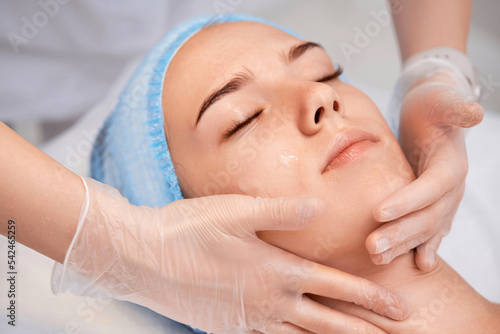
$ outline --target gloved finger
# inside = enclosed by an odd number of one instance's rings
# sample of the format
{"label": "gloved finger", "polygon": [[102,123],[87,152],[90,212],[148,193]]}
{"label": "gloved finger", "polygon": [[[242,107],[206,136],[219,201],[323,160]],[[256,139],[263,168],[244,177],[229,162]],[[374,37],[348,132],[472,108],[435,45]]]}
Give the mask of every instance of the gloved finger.
{"label": "gloved finger", "polygon": [[393,261],[397,257],[401,255],[407,254],[410,250],[426,242],[429,238],[424,235],[420,235],[415,238],[408,240],[402,244],[400,244],[383,252],[379,254],[370,254],[371,259],[374,264],[380,265],[387,264]]}
{"label": "gloved finger", "polygon": [[[384,316],[397,320],[401,320],[407,317],[409,312],[403,302],[385,288],[367,280],[332,268],[313,263],[307,275],[303,278],[302,292],[335,299],[356,304]],[[311,330],[309,327],[298,325]]]}
{"label": "gloved finger", "polygon": [[432,269],[436,263],[435,259],[437,255],[437,251],[444,235],[440,233],[435,235],[426,242],[418,247],[415,256],[415,261],[417,265],[420,269],[424,271],[428,271]]}
{"label": "gloved finger", "polygon": [[347,334],[354,333],[365,333],[376,334],[387,333],[368,322],[361,319],[341,312],[318,303],[304,296],[300,302],[300,306],[295,309],[295,312],[292,312],[293,318],[289,321],[301,327],[309,330],[315,333],[343,333]]}
{"label": "gloved finger", "polygon": [[325,203],[322,199],[313,197],[295,198],[261,198],[253,199],[248,196],[249,202],[237,206],[242,221],[246,221],[248,230],[254,232],[268,230],[292,230],[303,229],[314,223],[323,213],[325,209]]}
{"label": "gloved finger", "polygon": [[366,240],[365,245],[370,254],[381,254],[391,249],[394,251],[383,256],[384,259],[393,258],[405,253],[409,250],[414,248],[427,241],[435,234],[446,226],[443,221],[443,217],[450,211],[450,202],[445,194],[441,199],[419,211],[414,212],[390,222],[383,224],[369,235]]}
{"label": "gloved finger", "polygon": [[441,197],[456,185],[456,178],[448,172],[446,168],[439,163],[437,163],[430,166],[421,174],[419,178],[402,188],[392,193],[378,204],[374,208],[372,212],[375,219],[380,222],[387,222],[424,208],[439,200]]}
{"label": "gloved finger", "polygon": [[431,106],[433,115],[436,119],[438,121],[448,124],[464,128],[472,127],[478,124],[482,121],[484,114],[482,106],[477,103],[473,102],[457,93],[453,91],[445,91],[447,92],[437,96],[438,101],[433,102]]}

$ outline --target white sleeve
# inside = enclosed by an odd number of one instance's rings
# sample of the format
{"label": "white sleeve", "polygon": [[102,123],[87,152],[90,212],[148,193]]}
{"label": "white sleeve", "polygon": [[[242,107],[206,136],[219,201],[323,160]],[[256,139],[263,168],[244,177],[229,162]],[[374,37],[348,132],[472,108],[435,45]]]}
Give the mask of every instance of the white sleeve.
{"label": "white sleeve", "polygon": [[0,1],[0,63],[2,102],[0,117],[1,121],[13,121],[21,119],[40,118],[47,120],[74,119],[90,108],[94,103],[106,94],[110,86],[125,64],[131,59],[145,53],[163,37],[170,27],[170,17],[172,1],[158,0],[141,1],[127,0],[112,3],[98,0],[72,1],[68,0],[42,0],[38,1]]}

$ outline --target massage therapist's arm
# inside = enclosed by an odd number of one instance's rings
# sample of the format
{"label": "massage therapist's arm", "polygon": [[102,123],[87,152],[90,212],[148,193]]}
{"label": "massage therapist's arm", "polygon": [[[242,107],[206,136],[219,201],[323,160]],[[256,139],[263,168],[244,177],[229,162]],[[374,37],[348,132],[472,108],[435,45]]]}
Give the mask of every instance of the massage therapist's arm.
{"label": "massage therapist's arm", "polygon": [[85,191],[81,179],[76,175],[42,152],[18,135],[0,121],[0,234],[7,235],[8,220],[13,220],[15,224],[15,240],[57,261],[62,263],[75,232]]}
{"label": "massage therapist's arm", "polygon": [[[304,294],[310,293],[355,303],[395,319],[402,319],[408,314],[402,303],[385,289],[366,280],[302,259],[262,242],[255,234],[255,230],[303,229],[311,225],[322,212],[320,203],[313,199],[259,199],[238,195],[216,196],[175,202],[161,209],[132,206],[114,189],[87,178],[88,193],[82,179],[40,151],[0,121],[0,234],[7,236],[9,221],[15,221],[15,236],[17,241],[59,262],[64,262],[68,248],[72,245],[64,265],[88,277],[98,277],[84,288],[90,289],[96,282],[119,299],[135,302],[176,320],[209,328],[214,325],[229,328],[249,329],[251,320],[268,321],[266,332],[289,332],[297,323],[314,332],[331,332],[340,327],[356,328],[363,333],[383,333],[369,323],[327,308],[308,300]],[[279,302],[271,308],[255,302],[281,295]],[[79,222],[82,203],[89,203],[88,215]],[[300,290],[290,280],[290,274],[302,278]],[[185,305],[192,305],[189,313],[182,310]],[[268,270],[258,268],[265,263]]]}
{"label": "massage therapist's arm", "polygon": [[442,0],[438,1],[432,0],[390,0],[393,15],[393,19],[396,30],[401,56],[403,62],[411,56],[419,52],[436,47],[451,47],[465,53],[470,22],[472,0]]}
{"label": "massage therapist's arm", "polygon": [[[452,66],[440,64],[440,73],[431,75],[423,64],[418,71],[404,72],[399,85],[401,98],[395,96],[402,108],[391,112],[401,113],[399,140],[403,150],[414,170],[417,180],[392,194],[376,206],[373,211],[375,219],[386,223],[367,238],[366,245],[375,263],[382,264],[390,262],[396,257],[407,252],[411,249],[417,247],[415,259],[419,269],[428,270],[434,266],[436,253],[442,239],[450,230],[452,221],[464,193],[464,187],[468,166],[463,129],[479,124],[483,116],[483,111],[480,105],[471,100],[472,90],[462,73]],[[390,0],[403,63],[410,57],[426,50],[441,47],[452,48],[465,54],[471,13],[472,0]]]}

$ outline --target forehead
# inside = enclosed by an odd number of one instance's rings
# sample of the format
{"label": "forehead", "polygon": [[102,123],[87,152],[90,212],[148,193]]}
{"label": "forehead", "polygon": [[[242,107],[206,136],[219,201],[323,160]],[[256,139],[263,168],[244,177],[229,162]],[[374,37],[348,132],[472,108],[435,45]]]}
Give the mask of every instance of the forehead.
{"label": "forehead", "polygon": [[298,39],[281,30],[266,24],[257,22],[241,21],[216,24],[203,29],[187,41],[180,49],[174,57],[166,73],[166,80],[171,77],[176,79],[183,78],[196,78],[199,84],[201,78],[211,84],[218,82],[240,70],[242,66],[252,67],[261,65],[264,58],[270,61],[274,60],[282,54],[287,47],[297,43]]}
{"label": "forehead", "polygon": [[257,22],[241,21],[239,22],[230,22],[213,25],[203,29],[187,41],[181,48],[175,57],[171,65],[175,62],[181,62],[194,64],[201,61],[200,65],[205,66],[209,63],[217,65],[228,64],[228,61],[237,60],[242,57],[250,59],[257,54],[279,52],[282,48],[297,42],[298,39],[281,30],[266,24]]}

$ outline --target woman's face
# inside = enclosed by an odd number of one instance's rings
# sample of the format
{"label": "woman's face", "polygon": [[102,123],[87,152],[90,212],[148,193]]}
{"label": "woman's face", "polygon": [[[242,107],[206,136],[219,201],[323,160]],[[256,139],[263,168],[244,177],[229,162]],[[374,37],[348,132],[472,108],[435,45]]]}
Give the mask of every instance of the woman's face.
{"label": "woman's face", "polygon": [[[414,177],[394,137],[376,106],[365,94],[335,77],[335,68],[326,52],[316,44],[303,41],[265,24],[250,22],[233,22],[210,26],[192,37],[177,53],[167,71],[164,82],[163,103],[167,141],[183,193],[187,197],[232,193],[266,197],[309,195],[322,197],[327,202],[327,212],[320,223],[300,233],[301,244],[293,247],[294,252],[321,262],[318,252],[309,250],[311,244],[329,243],[329,254],[333,252],[336,245],[350,243],[352,247],[359,246],[359,235],[368,234],[378,225],[370,217],[373,206],[392,191],[410,182]],[[261,237],[285,248],[294,243],[298,234],[293,232],[268,232]],[[318,240],[327,235],[329,230],[333,232],[328,240]]]}

